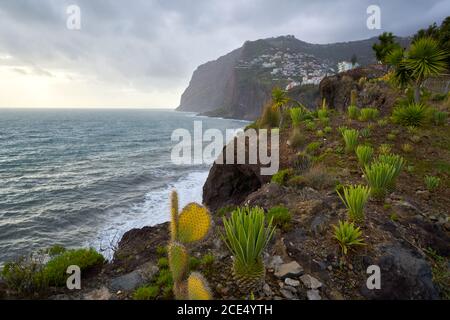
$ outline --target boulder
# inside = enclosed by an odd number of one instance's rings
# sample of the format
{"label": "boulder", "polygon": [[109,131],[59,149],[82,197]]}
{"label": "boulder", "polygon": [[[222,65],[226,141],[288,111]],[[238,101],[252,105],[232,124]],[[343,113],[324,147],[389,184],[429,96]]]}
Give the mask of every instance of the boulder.
{"label": "boulder", "polygon": [[279,278],[284,279],[288,277],[293,277],[301,275],[303,273],[303,269],[296,261],[292,261],[292,262],[280,265],[278,269],[276,270],[275,275],[275,276]]}

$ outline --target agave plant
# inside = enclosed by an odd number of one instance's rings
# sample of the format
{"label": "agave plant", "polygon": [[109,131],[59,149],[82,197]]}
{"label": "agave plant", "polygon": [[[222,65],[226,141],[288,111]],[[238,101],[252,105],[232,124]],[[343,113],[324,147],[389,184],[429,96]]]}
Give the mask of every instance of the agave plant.
{"label": "agave plant", "polygon": [[356,149],[356,154],[360,165],[363,166],[367,165],[372,160],[374,152],[373,148],[369,146],[363,145],[359,145]]}
{"label": "agave plant", "polygon": [[347,129],[342,132],[342,134],[345,144],[345,148],[346,152],[353,152],[355,149],[357,145],[359,134],[358,130],[352,129]]}
{"label": "agave plant", "polygon": [[430,110],[426,105],[419,103],[413,103],[406,105],[402,105],[395,107],[392,114],[392,118],[394,122],[404,126],[411,127],[417,127],[424,126],[430,119],[430,114],[431,116]]}
{"label": "agave plant", "polygon": [[343,254],[346,255],[350,247],[355,246],[359,246],[364,245],[364,240],[360,237],[362,236],[362,232],[359,227],[355,227],[353,223],[339,221],[337,226],[334,226],[334,238],[338,241],[341,248]]}
{"label": "agave plant", "polygon": [[242,292],[258,291],[262,287],[265,277],[265,269],[262,254],[273,235],[275,229],[272,225],[272,220],[270,220],[266,227],[264,210],[258,207],[245,207],[234,210],[229,219],[223,218],[225,233],[222,237],[225,243],[233,255],[233,274]]}
{"label": "agave plant", "polygon": [[364,219],[364,208],[369,198],[370,194],[370,188],[366,186],[356,185],[352,185],[350,186],[342,188],[342,194],[338,189],[337,192],[340,198],[346,207],[347,207],[350,220],[358,222],[362,222]]}

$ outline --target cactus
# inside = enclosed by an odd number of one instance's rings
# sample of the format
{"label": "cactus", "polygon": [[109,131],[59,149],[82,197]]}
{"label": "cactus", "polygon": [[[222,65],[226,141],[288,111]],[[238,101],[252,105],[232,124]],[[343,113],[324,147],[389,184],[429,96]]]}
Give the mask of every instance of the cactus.
{"label": "cactus", "polygon": [[168,255],[169,265],[174,283],[173,290],[176,299],[182,300],[186,299],[201,300],[211,299],[212,296],[209,290],[206,280],[198,273],[193,273],[186,279],[188,273],[189,257],[186,245],[194,242],[203,240],[207,235],[211,225],[211,218],[208,210],[204,207],[196,203],[189,203],[179,214],[178,207],[178,196],[175,190],[171,195],[171,221],[170,226],[171,236],[171,240],[168,246]]}
{"label": "cactus", "polygon": [[187,251],[185,246],[181,244],[176,242],[169,243],[168,252],[169,264],[172,275],[174,282],[178,282],[183,280],[186,275],[188,263],[189,259]]}
{"label": "cactus", "polygon": [[211,219],[207,209],[195,203],[190,203],[184,208],[178,217],[178,240],[184,243],[188,243],[195,242],[201,240],[205,238],[207,234],[211,224]]}
{"label": "cactus", "polygon": [[187,286],[188,296],[189,300],[211,300],[212,298],[211,292],[207,283],[207,282],[201,274],[197,272],[192,272],[187,281]]}

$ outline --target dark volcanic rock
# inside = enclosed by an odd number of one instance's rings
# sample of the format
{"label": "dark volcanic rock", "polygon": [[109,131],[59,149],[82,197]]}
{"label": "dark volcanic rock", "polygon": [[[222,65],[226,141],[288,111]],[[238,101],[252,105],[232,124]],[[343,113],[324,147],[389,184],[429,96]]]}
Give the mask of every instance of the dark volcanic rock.
{"label": "dark volcanic rock", "polygon": [[379,248],[384,254],[374,263],[381,268],[381,290],[368,290],[365,284],[362,288],[362,293],[366,298],[375,299],[398,299],[402,300],[419,299],[439,299],[439,294],[432,281],[432,272],[430,266],[426,260],[413,249],[394,244],[395,245],[385,245]]}

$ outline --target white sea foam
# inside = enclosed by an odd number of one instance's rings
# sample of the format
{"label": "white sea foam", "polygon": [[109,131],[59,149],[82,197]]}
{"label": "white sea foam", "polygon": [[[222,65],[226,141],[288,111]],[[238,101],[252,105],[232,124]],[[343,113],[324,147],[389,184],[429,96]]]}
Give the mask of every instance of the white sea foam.
{"label": "white sea foam", "polygon": [[202,203],[202,189],[208,175],[208,171],[195,171],[159,190],[155,190],[147,193],[144,201],[127,209],[122,209],[111,213],[111,217],[108,224],[103,227],[99,232],[97,238],[87,244],[102,252],[107,259],[111,259],[114,253],[114,249],[124,234],[126,232],[134,228],[141,228],[145,226],[152,226],[169,221],[170,216],[169,199],[170,192],[174,189],[178,190],[180,207],[192,202]]}

